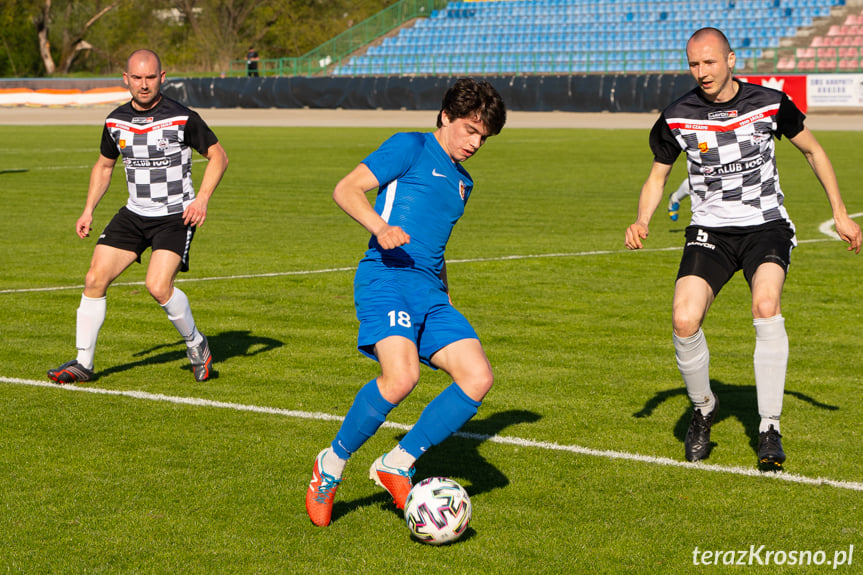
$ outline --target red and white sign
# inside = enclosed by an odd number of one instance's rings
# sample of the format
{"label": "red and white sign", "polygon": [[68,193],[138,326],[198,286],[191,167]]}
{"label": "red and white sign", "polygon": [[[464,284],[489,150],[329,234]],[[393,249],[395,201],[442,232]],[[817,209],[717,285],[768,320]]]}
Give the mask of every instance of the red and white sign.
{"label": "red and white sign", "polygon": [[785,92],[800,110],[801,112],[806,113],[808,108],[807,76],[803,75],[746,75],[744,76],[736,76],[737,79],[775,89]]}

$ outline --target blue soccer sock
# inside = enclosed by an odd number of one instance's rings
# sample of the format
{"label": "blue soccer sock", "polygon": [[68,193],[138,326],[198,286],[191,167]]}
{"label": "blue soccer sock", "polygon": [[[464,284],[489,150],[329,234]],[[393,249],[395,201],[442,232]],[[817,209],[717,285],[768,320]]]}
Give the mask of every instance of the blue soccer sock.
{"label": "blue soccer sock", "polygon": [[476,414],[481,403],[472,399],[465,394],[457,384],[453,383],[443,391],[426,406],[417,422],[399,444],[403,449],[417,459],[432,446],[438,445],[458,430]]}
{"label": "blue soccer sock", "polygon": [[333,451],[339,457],[346,460],[366,442],[370,437],[374,435],[385,420],[388,414],[396,405],[384,400],[378,388],[376,378],[367,383],[357,394],[351,407],[348,412],[336,437],[332,444]]}

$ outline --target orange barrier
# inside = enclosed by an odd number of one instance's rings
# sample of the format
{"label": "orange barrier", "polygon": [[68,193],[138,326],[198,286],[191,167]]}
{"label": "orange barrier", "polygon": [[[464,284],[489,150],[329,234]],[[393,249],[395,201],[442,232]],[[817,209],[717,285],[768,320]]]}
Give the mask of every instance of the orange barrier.
{"label": "orange barrier", "polygon": [[80,106],[117,103],[130,99],[128,89],[118,87],[116,88],[99,88],[87,90],[71,89],[64,90],[58,89],[40,89],[36,90],[23,88],[0,89],[0,105],[7,106]]}

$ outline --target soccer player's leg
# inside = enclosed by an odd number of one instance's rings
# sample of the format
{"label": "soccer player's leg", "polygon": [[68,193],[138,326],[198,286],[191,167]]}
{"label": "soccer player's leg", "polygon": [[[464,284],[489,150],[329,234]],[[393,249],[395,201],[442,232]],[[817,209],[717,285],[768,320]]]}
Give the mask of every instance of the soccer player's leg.
{"label": "soccer player's leg", "polygon": [[693,407],[693,413],[685,440],[685,458],[689,461],[699,461],[707,458],[712,448],[710,437],[712,427],[718,408],[718,401],[710,386],[709,366],[710,360],[709,348],[701,326],[706,315],[716,296],[724,285],[733,276],[738,266],[724,255],[726,251],[717,249],[723,240],[713,232],[689,226],[686,233],[687,241],[681,261],[675,288],[672,313],[673,337],[677,364]]}
{"label": "soccer player's leg", "polygon": [[[412,391],[419,379],[420,361],[415,343],[402,336],[391,336],[379,342],[376,346],[376,354],[381,365],[382,374],[378,381],[382,397],[394,405],[398,404]],[[411,478],[414,473],[413,458],[405,461],[402,453],[396,451],[381,456],[374,461],[369,470],[369,478],[389,492],[398,508],[403,509],[405,500],[412,485]]]}
{"label": "soccer player's leg", "polygon": [[370,474],[379,484],[383,484],[393,497],[397,507],[402,509],[410,489],[414,462],[431,447],[439,444],[457,431],[476,414],[483,399],[493,384],[493,375],[489,362],[475,333],[464,317],[451,306],[440,306],[426,318],[426,327],[420,342],[420,357],[426,360],[432,367],[443,369],[455,382],[445,389],[426,406],[416,424],[393,450],[382,456],[373,464]]}
{"label": "soccer player's leg", "polygon": [[374,290],[365,282],[358,282],[355,288],[355,298],[360,327],[358,338],[358,350],[381,363],[381,376],[367,383],[357,394],[335,438],[330,446],[321,451],[315,461],[312,478],[306,496],[307,513],[314,524],[321,526],[330,524],[334,497],[348,460],[380,427],[389,413],[415,386],[419,377],[419,362],[415,340],[419,326],[414,324],[407,304],[395,284],[375,284]]}
{"label": "soccer player's leg", "polygon": [[780,469],[786,458],[781,439],[779,420],[781,415],[789,352],[789,344],[780,305],[781,295],[786,275],[787,261],[777,263],[769,262],[759,265],[750,282],[753,301],[752,309],[756,340],[753,361],[758,407],[761,420],[759,426],[758,463],[763,469]]}
{"label": "soccer player's leg", "polygon": [[85,278],[85,288],[77,311],[76,334],[77,357],[59,367],[48,371],[48,377],[57,383],[63,384],[90,381],[95,378],[94,359],[98,335],[106,316],[106,294],[108,286],[139,257],[136,252],[118,248],[100,243],[95,247],[90,267]]}
{"label": "soccer player's leg", "polygon": [[690,194],[691,190],[688,178],[687,178],[669,195],[668,206],[668,215],[672,221],[678,221],[680,204],[683,198]]}
{"label": "soccer player's leg", "polygon": [[697,461],[707,458],[711,449],[710,433],[717,406],[716,397],[710,388],[709,365],[710,355],[705,335],[701,328],[701,324],[713,298],[709,285],[702,278],[695,276],[683,276],[676,283],[673,307],[673,339],[677,364],[693,407],[693,413],[685,440],[685,456],[688,461]]}
{"label": "soccer player's leg", "polygon": [[175,278],[180,271],[188,271],[190,247],[194,235],[195,227],[184,224],[181,216],[179,214],[156,220],[148,230],[151,235],[152,247],[152,254],[145,281],[148,291],[162,308],[177,331],[183,338],[187,348],[186,353],[192,367],[195,380],[199,382],[207,381],[214,374],[213,365],[213,358],[207,338],[197,329],[188,298],[184,292],[175,286]]}

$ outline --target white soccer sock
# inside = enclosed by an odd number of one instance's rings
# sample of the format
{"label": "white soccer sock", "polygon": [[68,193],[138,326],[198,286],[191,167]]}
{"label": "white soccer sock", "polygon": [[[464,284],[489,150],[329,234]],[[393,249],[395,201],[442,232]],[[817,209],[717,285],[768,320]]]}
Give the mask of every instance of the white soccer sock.
{"label": "white soccer sock", "polygon": [[389,452],[384,456],[383,460],[386,466],[402,469],[408,469],[413,466],[416,461],[416,458],[406,451],[398,444],[394,449]]}
{"label": "white soccer sock", "polygon": [[341,478],[342,476],[348,460],[340,458],[330,447],[325,453],[321,460],[321,464],[324,472],[329,474],[337,478]]}
{"label": "white soccer sock", "polygon": [[92,298],[82,295],[77,313],[76,334],[76,347],[78,351],[76,360],[85,368],[92,370],[94,366],[94,356],[98,335],[106,316],[106,297]]}
{"label": "white soccer sock", "polygon": [[689,195],[690,191],[689,181],[688,178],[684,180],[672,194],[673,200],[679,203],[683,200],[682,199]]}
{"label": "white soccer sock", "polygon": [[165,311],[169,319],[186,342],[187,346],[191,348],[201,343],[203,337],[197,329],[192,314],[188,298],[180,289],[175,287],[172,296],[166,303],[161,306]]}
{"label": "white soccer sock", "polygon": [[758,318],[753,320],[756,334],[756,341],[753,360],[758,407],[761,418],[760,431],[766,431],[769,425],[773,425],[775,429],[779,431],[779,420],[782,410],[783,398],[789,351],[789,345],[782,314],[767,318]]}
{"label": "white soccer sock", "polygon": [[695,408],[700,409],[703,416],[711,413],[715,407],[715,399],[710,387],[709,370],[709,351],[703,331],[699,328],[698,332],[691,336],[683,338],[673,334],[677,363],[687,389],[687,393]]}

